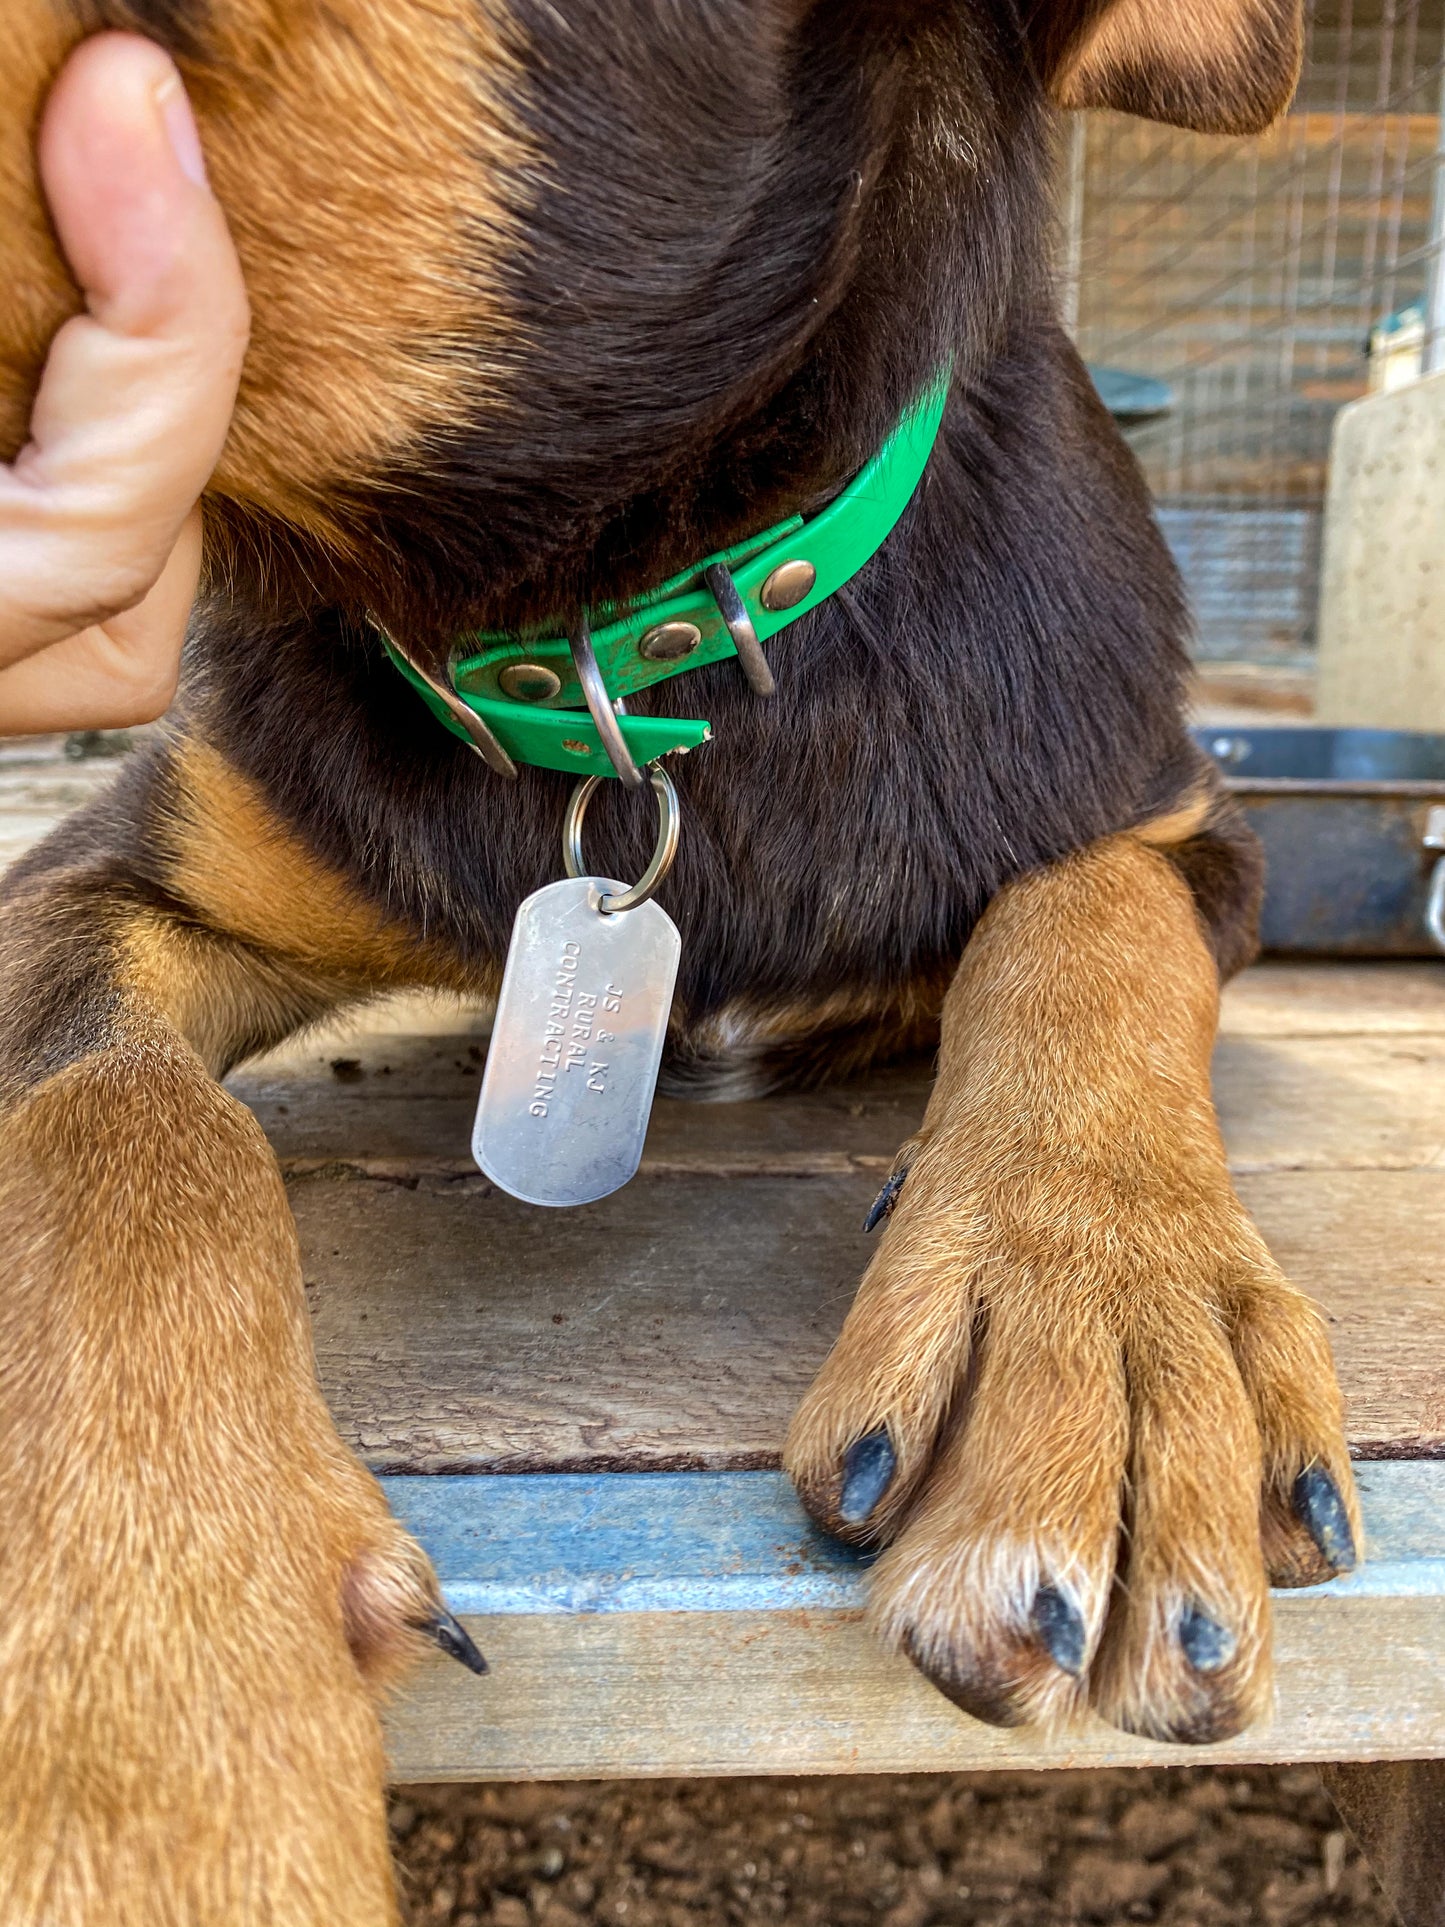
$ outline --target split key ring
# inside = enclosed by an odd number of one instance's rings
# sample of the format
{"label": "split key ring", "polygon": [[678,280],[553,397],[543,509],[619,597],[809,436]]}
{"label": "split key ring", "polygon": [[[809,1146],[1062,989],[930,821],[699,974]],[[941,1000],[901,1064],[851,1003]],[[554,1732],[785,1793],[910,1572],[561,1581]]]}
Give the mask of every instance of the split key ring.
{"label": "split key ring", "polygon": [[[659,762],[650,766],[646,773],[658,802],[659,822],[657,841],[651,861],[637,884],[619,894],[602,894],[598,906],[602,915],[618,914],[638,907],[651,899],[671,869],[677,850],[680,832],[680,804],[675,784]],[[606,778],[593,774],[580,780],[569,800],[563,826],[563,855],[567,877],[577,879],[590,875],[583,858],[581,835],[586,809],[596,789]]]}

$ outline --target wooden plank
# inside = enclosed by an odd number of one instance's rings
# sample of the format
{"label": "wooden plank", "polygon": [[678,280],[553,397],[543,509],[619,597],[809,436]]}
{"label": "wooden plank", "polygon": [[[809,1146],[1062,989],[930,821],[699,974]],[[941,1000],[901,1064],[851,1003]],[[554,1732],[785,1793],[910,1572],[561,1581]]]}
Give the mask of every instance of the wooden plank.
{"label": "wooden plank", "polygon": [[[344,1433],[382,1470],[419,1471],[611,1466],[762,1466],[774,1464],[789,1414],[836,1333],[871,1249],[858,1228],[881,1173],[921,1114],[929,1081],[922,1065],[830,1091],[727,1107],[660,1101],[642,1178],[616,1198],[572,1215],[538,1212],[491,1193],[464,1153],[484,1045],[474,1020],[453,1010],[444,1036],[407,1036],[416,1011],[371,1012],[345,1042],[313,1038],[232,1080],[258,1108],[292,1176],[324,1382]],[[1244,1195],[1288,1273],[1322,1300],[1331,1322],[1359,1453],[1445,1451],[1445,1297],[1439,1286],[1445,1192],[1438,1170],[1445,1141],[1443,974],[1431,966],[1265,966],[1230,989],[1215,1073],[1223,1120]]]}
{"label": "wooden plank", "polygon": [[[430,1170],[473,1171],[468,1149],[485,1051],[485,1031],[478,1030],[439,1037],[372,1034],[339,1037],[274,1056],[231,1077],[229,1086],[255,1110],[279,1154],[291,1170],[319,1161],[422,1160]],[[921,1118],[931,1081],[927,1063],[884,1071],[861,1083],[772,1099],[713,1105],[660,1097],[655,1107],[646,1152],[653,1166],[686,1159],[720,1171],[739,1161],[755,1169],[771,1160],[823,1159],[823,1168],[849,1169],[856,1158],[886,1165]]]}
{"label": "wooden plank", "polygon": [[1436,1172],[1273,1173],[1240,1180],[1239,1190],[1279,1262],[1324,1308],[1347,1405],[1347,1423],[1353,1451],[1362,1456],[1439,1456],[1445,1453],[1445,1184]]}
{"label": "wooden plank", "polygon": [[[815,1528],[780,1472],[693,1472],[678,1473],[535,1474],[383,1479],[393,1509],[427,1548],[451,1609],[464,1616],[850,1611],[865,1607],[873,1556],[846,1547]],[[1359,1471],[1367,1559],[1343,1580],[1277,1596],[1321,1602],[1366,1598],[1445,1597],[1445,1464],[1411,1461],[1365,1465]]]}
{"label": "wooden plank", "polygon": [[1439,1168],[1445,1156],[1445,1033],[1381,1033],[1363,1036],[1228,1036],[1221,1039],[1214,1065],[1215,1095],[1233,1169],[1237,1174],[1283,1170],[1415,1170]]}
{"label": "wooden plank", "polygon": [[[1430,964],[1262,966],[1228,987],[1215,1084],[1236,1168],[1413,1168],[1438,1162],[1445,1134],[1445,970]],[[485,1013],[450,1012],[452,1029],[435,1035],[439,1004],[390,1006],[262,1059],[233,1076],[229,1085],[255,1110],[289,1170],[306,1172],[331,1159],[405,1176],[407,1158],[431,1174],[463,1175],[471,1169],[466,1150],[485,1051]],[[659,1099],[647,1148],[652,1167],[680,1162],[718,1171],[783,1164],[794,1170],[877,1171],[917,1125],[927,1098],[931,1067],[924,1061],[820,1092],[722,1106]],[[432,1025],[432,1034],[410,1034],[417,1023]]]}
{"label": "wooden plank", "polygon": [[28,755],[29,744],[13,746],[22,753],[0,757],[0,871],[7,867],[76,808],[92,799],[114,779],[116,763],[104,758],[82,761],[67,761],[62,752],[62,738],[46,738]]}
{"label": "wooden plank", "polygon": [[1324,1785],[1340,1815],[1368,1858],[1370,1866],[1403,1927],[1445,1927],[1445,1759],[1390,1762],[1348,1762],[1325,1766]]}
{"label": "wooden plank", "polygon": [[1222,998],[1221,1029],[1223,1037],[1265,1036],[1273,1038],[1406,1033],[1445,1033],[1445,965],[1429,962],[1337,963],[1328,962],[1290,963],[1269,961],[1247,971],[1227,985]]}
{"label": "wooden plank", "polygon": [[293,1185],[322,1383],[343,1434],[380,1469],[404,1471],[774,1465],[788,1416],[839,1326],[868,1254],[860,1225],[875,1188],[869,1177],[748,1178],[743,1198],[735,1181],[694,1176],[641,1180],[604,1202],[569,1213],[546,1213],[490,1192],[480,1179],[393,1183],[323,1180]]}
{"label": "wooden plank", "polygon": [[[481,1179],[313,1180],[293,1184],[323,1384],[342,1431],[380,1470],[408,1471],[691,1466],[738,1467],[775,1465],[788,1418],[840,1325],[871,1248],[859,1229],[874,1188],[871,1175],[732,1180],[700,1175],[640,1179],[616,1197],[574,1213],[542,1213],[490,1192]],[[1434,1170],[1267,1172],[1241,1179],[1241,1192],[1286,1270],[1325,1306],[1348,1399],[1353,1446],[1364,1455],[1445,1452],[1445,1182]]]}
{"label": "wooden plank", "polygon": [[1276,1597],[1279,1702],[1272,1722],[1225,1745],[1188,1751],[1134,1740],[1096,1722],[1056,1739],[988,1728],[955,1711],[902,1660],[880,1652],[862,1622],[865,1564],[812,1532],[780,1477],[765,1474],[389,1481],[388,1499],[432,1551],[449,1598],[489,1657],[493,1672],[478,1682],[439,1657],[388,1718],[394,1776],[400,1780],[978,1769],[1341,1758],[1421,1758],[1445,1754],[1445,1672],[1437,1665],[1445,1621],[1445,1466],[1366,1467],[1363,1483],[1372,1563],[1339,1585]]}

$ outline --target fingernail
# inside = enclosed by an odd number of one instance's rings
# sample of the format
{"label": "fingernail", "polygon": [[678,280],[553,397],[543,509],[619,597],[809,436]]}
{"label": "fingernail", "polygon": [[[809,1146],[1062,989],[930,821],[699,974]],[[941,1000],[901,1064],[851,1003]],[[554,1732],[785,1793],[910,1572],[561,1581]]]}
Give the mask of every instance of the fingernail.
{"label": "fingernail", "polygon": [[1055,1586],[1044,1586],[1035,1596],[1031,1617],[1033,1629],[1057,1665],[1070,1676],[1077,1678],[1083,1671],[1087,1646],[1086,1628],[1081,1614],[1072,1601]]}
{"label": "fingernail", "polygon": [[891,1216],[908,1174],[906,1169],[891,1175],[875,1200],[864,1222],[864,1233],[872,1233],[887,1218]]}
{"label": "fingernail", "polygon": [[892,1481],[896,1468],[896,1455],[887,1430],[883,1429],[860,1438],[847,1449],[843,1462],[843,1481],[838,1510],[839,1518],[847,1525],[861,1525],[867,1520],[883,1497]]}
{"label": "fingernail", "polygon": [[1350,1572],[1357,1563],[1357,1552],[1349,1516],[1335,1481],[1323,1467],[1314,1464],[1298,1474],[1292,1489],[1292,1502],[1297,1516],[1314,1541],[1322,1556],[1336,1573]]}
{"label": "fingernail", "polygon": [[191,107],[179,75],[173,72],[156,85],[153,97],[176,161],[183,174],[196,185],[209,190],[208,176],[199,134]]}
{"label": "fingernail", "polygon": [[1178,1629],[1178,1637],[1189,1664],[1198,1674],[1209,1675],[1221,1670],[1234,1655],[1237,1643],[1234,1635],[1196,1607],[1189,1607],[1181,1618]]}

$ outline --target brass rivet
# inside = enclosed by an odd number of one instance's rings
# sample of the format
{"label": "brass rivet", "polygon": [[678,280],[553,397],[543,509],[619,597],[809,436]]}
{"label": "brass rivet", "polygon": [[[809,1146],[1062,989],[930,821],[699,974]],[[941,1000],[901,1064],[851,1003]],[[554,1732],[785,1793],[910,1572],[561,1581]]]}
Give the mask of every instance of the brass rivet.
{"label": "brass rivet", "polygon": [[762,585],[760,600],[764,608],[776,612],[792,608],[807,596],[816,583],[817,573],[815,566],[802,558],[785,562],[771,572]]}
{"label": "brass rivet", "polygon": [[498,678],[499,686],[505,695],[518,700],[533,703],[545,701],[557,695],[561,688],[561,680],[551,669],[542,664],[530,662],[511,663],[501,671]]}
{"label": "brass rivet", "polygon": [[692,653],[702,641],[701,631],[697,625],[684,620],[672,620],[657,625],[645,632],[638,644],[639,653],[646,659],[657,661],[677,661]]}

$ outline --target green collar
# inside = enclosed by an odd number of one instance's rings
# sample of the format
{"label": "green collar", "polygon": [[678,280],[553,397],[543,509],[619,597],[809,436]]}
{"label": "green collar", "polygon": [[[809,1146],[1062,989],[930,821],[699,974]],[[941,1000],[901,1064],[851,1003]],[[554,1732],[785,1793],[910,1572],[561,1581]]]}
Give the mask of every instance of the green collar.
{"label": "green collar", "polygon": [[[761,693],[771,693],[771,679],[759,647],[844,586],[881,547],[917,488],[935,442],[946,399],[947,381],[940,379],[908,412],[880,451],[826,509],[808,521],[798,515],[684,571],[643,597],[590,634],[606,697],[614,703],[679,673],[741,654],[749,681]],[[587,706],[572,643],[566,637],[534,640],[491,634],[472,637],[451,659],[452,692],[434,683],[386,636],[390,658],[444,725],[505,770],[508,760],[584,775],[613,775],[615,764]],[[637,766],[701,745],[712,733],[706,721],[617,713],[617,726]],[[733,584],[742,606],[729,596]]]}

